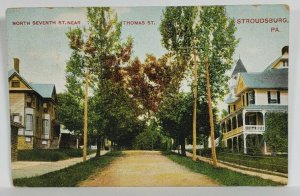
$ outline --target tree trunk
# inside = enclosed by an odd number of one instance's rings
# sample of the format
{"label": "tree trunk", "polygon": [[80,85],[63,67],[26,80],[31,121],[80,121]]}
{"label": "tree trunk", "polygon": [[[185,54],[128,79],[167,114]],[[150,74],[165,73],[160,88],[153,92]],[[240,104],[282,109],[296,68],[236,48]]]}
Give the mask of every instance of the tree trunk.
{"label": "tree trunk", "polygon": [[97,146],[96,157],[100,157],[101,151],[101,137],[99,136],[97,136],[97,143],[96,141],[97,145],[96,143]]}
{"label": "tree trunk", "polygon": [[180,139],[181,150],[181,154],[182,156],[186,156],[185,142],[185,138],[183,137],[178,138]]}

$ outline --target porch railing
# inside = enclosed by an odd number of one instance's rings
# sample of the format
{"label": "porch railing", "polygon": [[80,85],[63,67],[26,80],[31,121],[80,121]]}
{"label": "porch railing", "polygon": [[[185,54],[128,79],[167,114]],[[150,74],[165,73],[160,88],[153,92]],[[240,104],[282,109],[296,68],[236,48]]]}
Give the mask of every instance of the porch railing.
{"label": "porch railing", "polygon": [[263,125],[245,125],[244,128],[245,131],[250,132],[261,132],[265,131],[265,126]]}

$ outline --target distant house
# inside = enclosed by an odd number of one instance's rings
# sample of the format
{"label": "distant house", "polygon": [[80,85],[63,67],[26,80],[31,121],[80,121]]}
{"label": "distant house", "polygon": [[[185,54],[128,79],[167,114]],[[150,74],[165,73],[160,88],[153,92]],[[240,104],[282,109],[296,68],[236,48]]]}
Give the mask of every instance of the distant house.
{"label": "distant house", "polygon": [[248,72],[240,59],[238,60],[231,77],[230,86],[230,94],[225,102],[228,104],[228,115],[220,121],[220,128],[223,136],[222,140],[225,145],[233,151],[240,151],[247,153],[248,143],[249,145],[248,136],[257,136],[258,140],[257,142],[263,146],[261,148],[263,153],[268,153],[268,148],[266,143],[263,138],[263,135],[265,131],[265,119],[266,113],[273,112],[287,112],[288,108],[288,46],[285,46],[282,50],[282,55],[278,58],[262,72]]}
{"label": "distant house", "polygon": [[19,59],[14,59],[14,69],[9,70],[8,76],[9,88],[10,110],[11,118],[13,122],[22,125],[18,129],[18,149],[47,148],[56,147],[58,138],[57,134],[54,130],[56,126],[56,114],[55,109],[57,100],[55,86],[54,84],[42,84],[30,83],[20,74]]}

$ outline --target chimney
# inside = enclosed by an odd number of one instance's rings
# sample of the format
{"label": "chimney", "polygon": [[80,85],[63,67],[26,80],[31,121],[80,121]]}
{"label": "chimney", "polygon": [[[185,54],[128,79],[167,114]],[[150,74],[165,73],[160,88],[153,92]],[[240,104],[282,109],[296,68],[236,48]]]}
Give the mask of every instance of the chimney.
{"label": "chimney", "polygon": [[282,55],[286,54],[284,53],[289,53],[289,46],[284,46],[282,49]]}
{"label": "chimney", "polygon": [[19,69],[20,60],[17,58],[12,59],[14,60],[14,68],[17,72],[18,74],[20,70]]}

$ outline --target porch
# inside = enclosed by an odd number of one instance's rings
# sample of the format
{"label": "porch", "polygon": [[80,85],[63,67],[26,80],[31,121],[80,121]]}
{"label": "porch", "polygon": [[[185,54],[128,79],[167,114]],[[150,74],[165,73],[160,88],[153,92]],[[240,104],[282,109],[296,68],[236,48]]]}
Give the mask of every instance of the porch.
{"label": "porch", "polygon": [[[247,155],[247,148],[251,142],[247,142],[247,136],[254,135],[261,135],[257,137],[261,137],[265,131],[265,115],[266,111],[262,110],[255,110],[257,111],[243,109],[234,113],[229,115],[221,121],[220,126],[221,131],[223,135],[222,139],[225,144],[225,146],[233,150],[236,149],[237,152],[243,151]],[[258,143],[263,143],[263,152],[266,153],[266,145],[262,138],[257,139]]]}

